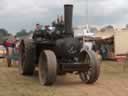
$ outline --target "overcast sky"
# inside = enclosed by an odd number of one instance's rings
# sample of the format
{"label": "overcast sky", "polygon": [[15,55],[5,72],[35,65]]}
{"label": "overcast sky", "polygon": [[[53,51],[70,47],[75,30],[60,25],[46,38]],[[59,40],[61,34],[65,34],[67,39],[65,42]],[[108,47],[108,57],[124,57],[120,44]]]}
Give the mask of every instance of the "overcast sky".
{"label": "overcast sky", "polygon": [[46,24],[50,24],[55,18],[56,20],[57,15],[62,14],[63,14],[63,5],[68,3],[69,4],[74,4],[74,17],[73,21],[74,25],[80,25],[88,23],[94,25],[114,24],[121,25],[119,24],[124,24],[128,23],[128,5],[127,0],[0,0],[0,28],[4,28],[8,30],[9,32],[14,33],[21,30],[21,29],[25,29],[29,30],[33,29],[35,24],[37,23],[41,23],[42,25]]}

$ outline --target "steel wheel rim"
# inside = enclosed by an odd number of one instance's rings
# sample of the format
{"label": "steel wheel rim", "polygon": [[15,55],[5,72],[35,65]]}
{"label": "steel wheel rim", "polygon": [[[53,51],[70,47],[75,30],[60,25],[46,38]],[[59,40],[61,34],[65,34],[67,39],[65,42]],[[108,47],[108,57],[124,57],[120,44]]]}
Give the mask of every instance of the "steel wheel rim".
{"label": "steel wheel rim", "polygon": [[19,68],[20,74],[23,74],[24,62],[25,62],[24,58],[25,60],[25,52],[21,51],[20,58],[19,62],[20,60]]}
{"label": "steel wheel rim", "polygon": [[[46,76],[48,68],[47,67],[45,63],[47,62],[45,58],[45,60],[40,58],[42,58],[42,56],[40,57],[39,66],[39,78],[40,80],[42,85],[44,85],[47,77],[46,78],[47,74]],[[44,56],[43,55],[43,57],[44,57]]]}
{"label": "steel wheel rim", "polygon": [[89,54],[86,54],[84,61],[81,61],[87,64],[89,64],[89,68],[87,72],[80,72],[80,75],[81,79],[85,81],[86,82],[88,82],[90,79],[92,68],[92,66]]}

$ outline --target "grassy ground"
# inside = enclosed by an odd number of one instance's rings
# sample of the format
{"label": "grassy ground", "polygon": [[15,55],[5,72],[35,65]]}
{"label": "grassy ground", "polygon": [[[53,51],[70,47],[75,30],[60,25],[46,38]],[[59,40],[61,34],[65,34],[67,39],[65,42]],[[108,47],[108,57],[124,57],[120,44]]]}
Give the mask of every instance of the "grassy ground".
{"label": "grassy ground", "polygon": [[68,74],[68,75],[60,77],[57,78],[57,80],[56,84],[50,87],[42,86],[39,83],[38,78],[37,76],[29,77],[25,77],[18,74],[18,70],[16,65],[12,65],[14,66],[10,68],[7,68],[7,65],[1,59],[0,64],[0,96],[128,96],[128,82],[127,84],[128,78],[128,66],[125,65],[125,70],[123,69],[124,67],[124,65],[118,64],[114,62],[106,61],[101,65],[101,74],[99,80],[93,85],[87,85],[82,83],[78,77],[78,76]]}
{"label": "grassy ground", "polygon": [[109,79],[122,78],[126,78],[127,80],[128,76],[128,62],[124,64],[125,63],[121,63],[109,61],[104,61],[101,66],[101,78],[105,79]]}

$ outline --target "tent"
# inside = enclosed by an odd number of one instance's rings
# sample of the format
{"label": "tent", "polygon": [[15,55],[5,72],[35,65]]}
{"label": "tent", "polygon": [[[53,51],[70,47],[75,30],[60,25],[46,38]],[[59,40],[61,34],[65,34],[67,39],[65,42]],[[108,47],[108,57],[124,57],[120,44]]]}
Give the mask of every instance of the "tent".
{"label": "tent", "polygon": [[125,54],[124,55],[127,54],[128,54],[128,42],[127,44],[128,36],[128,30],[123,30],[116,32],[114,36],[115,50],[115,55],[120,55],[123,54],[121,55]]}

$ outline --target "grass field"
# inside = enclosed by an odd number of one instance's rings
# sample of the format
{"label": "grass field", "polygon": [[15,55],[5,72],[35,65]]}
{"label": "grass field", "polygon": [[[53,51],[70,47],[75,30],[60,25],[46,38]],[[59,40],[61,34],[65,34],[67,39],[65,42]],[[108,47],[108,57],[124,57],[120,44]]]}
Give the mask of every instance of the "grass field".
{"label": "grass field", "polygon": [[124,65],[120,64],[115,63],[117,62],[104,61],[101,65],[101,74],[99,80],[93,85],[87,85],[82,83],[78,77],[78,76],[67,74],[69,75],[59,77],[58,76],[56,84],[50,87],[42,86],[39,83],[38,78],[36,75],[32,77],[26,77],[19,75],[17,66],[16,65],[12,65],[14,66],[10,68],[7,68],[6,62],[5,64],[2,59],[0,62],[0,96],[128,96],[128,67],[126,64],[125,67],[125,71],[124,69]]}

